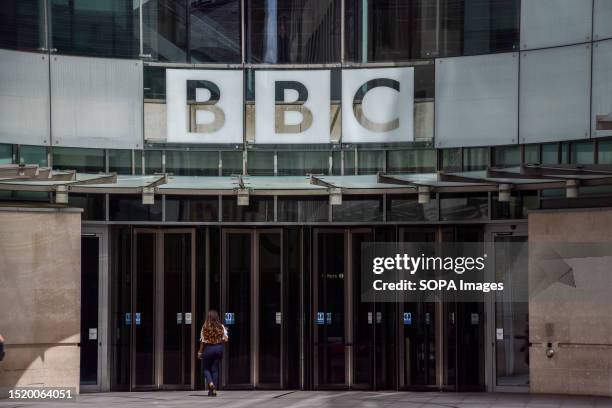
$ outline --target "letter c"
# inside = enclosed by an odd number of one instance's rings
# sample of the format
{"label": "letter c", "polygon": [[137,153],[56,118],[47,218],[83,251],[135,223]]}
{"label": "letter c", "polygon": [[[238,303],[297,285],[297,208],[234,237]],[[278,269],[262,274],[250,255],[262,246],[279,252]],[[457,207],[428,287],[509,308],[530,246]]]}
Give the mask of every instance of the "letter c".
{"label": "letter c", "polygon": [[373,132],[377,132],[381,133],[391,131],[399,128],[399,118],[396,118],[388,122],[380,123],[375,122],[368,119],[363,111],[363,100],[367,92],[377,87],[381,87],[382,86],[391,88],[399,92],[400,90],[400,85],[399,81],[387,78],[376,78],[368,81],[359,88],[354,97],[353,102],[353,109],[356,120],[365,128]]}

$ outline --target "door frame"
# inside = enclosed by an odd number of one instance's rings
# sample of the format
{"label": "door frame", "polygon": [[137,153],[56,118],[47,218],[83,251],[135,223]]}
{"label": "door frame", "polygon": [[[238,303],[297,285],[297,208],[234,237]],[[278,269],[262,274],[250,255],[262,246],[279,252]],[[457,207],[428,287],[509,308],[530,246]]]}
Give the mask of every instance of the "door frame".
{"label": "door frame", "polygon": [[[486,390],[489,392],[504,392],[529,393],[529,385],[525,386],[498,386],[496,383],[496,357],[495,350],[496,346],[495,297],[492,295],[487,297],[485,305],[485,319],[486,323],[485,330],[485,370]],[[485,226],[484,239],[486,244],[490,249],[494,249],[493,245],[495,237],[499,235],[528,237],[528,225],[526,221],[513,222],[498,224],[488,224]],[[495,276],[489,276],[488,280],[493,281]],[[495,253],[493,253],[493,265],[495,261]],[[495,271],[490,269],[491,273]]]}
{"label": "door frame", "polygon": [[98,330],[97,334],[98,350],[97,377],[97,383],[93,384],[79,385],[80,392],[106,392],[110,391],[110,356],[108,342],[109,344],[110,322],[109,316],[110,298],[110,289],[108,257],[108,226],[102,225],[90,225],[83,223],[81,229],[81,237],[98,237],[98,243]]}
{"label": "door frame", "polygon": [[[154,353],[154,384],[150,385],[136,386],[134,383],[136,366],[135,361],[135,317],[131,319],[130,352],[131,365],[130,372],[130,390],[134,391],[151,390],[168,390],[195,389],[195,375],[196,331],[195,327],[197,322],[196,307],[196,264],[195,260],[196,242],[196,233],[195,228],[172,228],[167,229],[143,227],[133,229],[133,251],[135,255],[137,234],[155,234],[154,294],[154,343],[153,347]],[[189,234],[191,238],[190,250],[191,306],[192,323],[189,331],[190,341],[190,353],[191,359],[190,380],[188,385],[167,385],[163,383],[164,322],[163,318],[164,306],[164,254],[165,250],[164,243],[165,234]],[[132,260],[132,284],[130,308],[132,315],[135,316],[135,299],[138,287],[138,282],[136,278],[137,270],[137,256],[133,255]]]}

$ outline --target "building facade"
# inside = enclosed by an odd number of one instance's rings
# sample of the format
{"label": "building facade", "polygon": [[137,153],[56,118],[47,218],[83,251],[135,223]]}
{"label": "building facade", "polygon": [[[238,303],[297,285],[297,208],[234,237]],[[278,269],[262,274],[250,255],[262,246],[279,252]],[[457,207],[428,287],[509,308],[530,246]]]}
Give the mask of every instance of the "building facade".
{"label": "building facade", "polygon": [[[528,211],[609,206],[612,202],[607,175],[612,159],[612,2],[604,0],[110,0],[9,0],[0,5],[0,163],[11,166],[51,168],[50,182],[0,180],[0,199],[9,205],[81,207],[81,389],[86,390],[192,389],[202,386],[200,367],[194,357],[204,310],[220,309],[231,332],[222,371],[223,388],[455,390],[530,390],[529,348],[541,349],[554,340],[530,338],[529,303],[472,302],[366,303],[359,300],[360,253],[363,242],[499,242],[499,260],[508,255],[504,243],[528,242]],[[596,180],[583,173],[597,168]],[[609,395],[609,385],[594,392]]]}

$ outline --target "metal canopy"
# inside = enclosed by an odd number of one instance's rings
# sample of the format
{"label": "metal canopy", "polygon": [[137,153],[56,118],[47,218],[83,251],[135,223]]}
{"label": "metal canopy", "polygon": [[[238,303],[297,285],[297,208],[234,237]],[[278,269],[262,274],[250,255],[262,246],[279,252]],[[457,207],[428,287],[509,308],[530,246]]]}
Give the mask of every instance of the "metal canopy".
{"label": "metal canopy", "polygon": [[599,165],[581,166],[552,166],[528,165],[506,168],[491,168],[483,171],[423,173],[416,174],[389,174],[333,176],[316,175],[306,176],[228,176],[224,177],[170,176],[166,174],[145,175],[87,174],[70,171],[57,171],[32,165],[2,165],[0,169],[0,190],[51,192],[63,191],[75,193],[106,194],[138,194],[142,193],[172,195],[235,195],[247,193],[254,195],[320,195],[343,194],[415,194],[424,189],[431,192],[492,192],[504,190],[532,190],[555,189],[577,186],[593,186],[612,185],[612,166]]}

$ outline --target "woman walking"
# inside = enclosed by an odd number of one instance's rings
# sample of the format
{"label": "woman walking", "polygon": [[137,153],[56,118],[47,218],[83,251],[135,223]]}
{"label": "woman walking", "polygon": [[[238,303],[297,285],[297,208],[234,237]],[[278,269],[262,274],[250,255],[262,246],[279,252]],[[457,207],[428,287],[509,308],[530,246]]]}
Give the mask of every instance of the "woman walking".
{"label": "woman walking", "polygon": [[198,359],[203,359],[204,373],[208,388],[208,396],[217,396],[216,389],[218,388],[219,368],[220,363],[223,353],[223,343],[228,341],[227,329],[221,324],[217,310],[210,310],[207,315],[205,322],[201,330],[199,351],[197,355]]}

